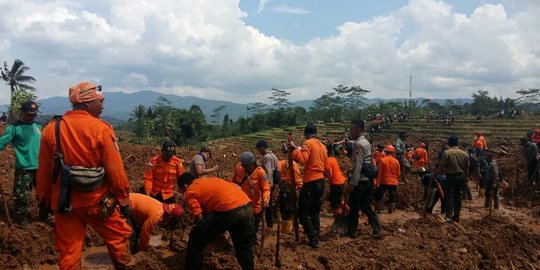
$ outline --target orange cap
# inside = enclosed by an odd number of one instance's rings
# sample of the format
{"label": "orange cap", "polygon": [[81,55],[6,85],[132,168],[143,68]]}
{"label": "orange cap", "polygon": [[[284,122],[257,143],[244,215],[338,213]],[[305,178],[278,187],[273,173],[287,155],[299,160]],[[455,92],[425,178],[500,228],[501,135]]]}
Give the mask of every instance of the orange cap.
{"label": "orange cap", "polygon": [[97,86],[94,84],[87,82],[81,82],[69,88],[69,99],[72,104],[77,104],[91,101],[96,100],[103,100],[104,98],[101,92],[101,86]]}
{"label": "orange cap", "polygon": [[180,217],[182,216],[184,212],[183,207],[179,204],[178,203],[170,204],[163,203],[163,208],[166,213],[174,217]]}
{"label": "orange cap", "polygon": [[384,150],[386,152],[390,153],[394,153],[395,151],[395,147],[392,145],[387,145]]}

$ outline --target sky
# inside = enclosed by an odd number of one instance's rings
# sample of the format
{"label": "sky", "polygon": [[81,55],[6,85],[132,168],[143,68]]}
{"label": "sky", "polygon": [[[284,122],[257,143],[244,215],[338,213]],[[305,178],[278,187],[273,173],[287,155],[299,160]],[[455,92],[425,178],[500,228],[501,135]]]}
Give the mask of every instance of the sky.
{"label": "sky", "polygon": [[[317,98],[338,85],[359,86],[369,91],[367,98],[408,98],[411,75],[413,97],[436,98],[466,98],[480,90],[487,90],[491,96],[516,97],[515,90],[540,87],[540,1],[534,0],[408,0],[346,0],[334,1],[312,0],[154,0],[150,1],[122,0],[69,1],[63,0],[0,0],[0,60],[12,64],[14,59],[22,59],[30,69],[27,74],[36,78],[36,93],[39,99],[55,96],[66,96],[69,87],[81,81],[90,81],[103,86],[104,92],[113,91],[133,92],[148,90],[171,94],[237,102],[270,102],[271,88],[289,91],[291,101]],[[9,102],[8,85],[0,85],[0,104]]]}

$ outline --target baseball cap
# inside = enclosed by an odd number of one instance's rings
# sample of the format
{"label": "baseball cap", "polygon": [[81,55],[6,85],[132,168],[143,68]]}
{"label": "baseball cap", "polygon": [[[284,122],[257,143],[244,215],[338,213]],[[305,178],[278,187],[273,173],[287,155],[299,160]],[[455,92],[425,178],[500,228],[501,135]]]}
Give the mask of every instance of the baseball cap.
{"label": "baseball cap", "polygon": [[240,156],[240,160],[241,164],[250,164],[256,162],[256,160],[254,154],[252,152],[246,151],[248,152],[243,152]]}
{"label": "baseball cap", "polygon": [[168,214],[174,217],[180,217],[182,216],[184,212],[183,208],[180,204],[176,203],[171,204],[163,203],[162,203],[164,211]]}
{"label": "baseball cap", "polygon": [[26,112],[30,114],[37,114],[39,106],[33,101],[27,101],[23,103],[22,102],[20,109],[21,111]]}
{"label": "baseball cap", "polygon": [[256,143],[255,147],[260,148],[268,148],[268,146],[269,146],[267,141],[265,140],[260,140]]}
{"label": "baseball cap", "polygon": [[313,124],[310,123],[309,125],[308,123],[304,129],[304,135],[316,135],[317,133],[317,127]]}

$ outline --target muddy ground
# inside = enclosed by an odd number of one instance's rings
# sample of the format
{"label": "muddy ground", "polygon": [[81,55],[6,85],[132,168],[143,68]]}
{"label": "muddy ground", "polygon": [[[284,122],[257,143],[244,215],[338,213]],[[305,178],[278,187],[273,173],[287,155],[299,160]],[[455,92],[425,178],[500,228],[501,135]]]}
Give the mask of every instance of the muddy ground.
{"label": "muddy ground", "polygon": [[[332,216],[325,210],[322,214],[321,248],[314,250],[308,247],[306,237],[301,234],[301,243],[295,243],[293,234],[282,235],[280,250],[282,269],[540,269],[540,185],[529,187],[523,181],[524,175],[517,145],[506,142],[491,142],[497,146],[503,143],[510,149],[509,155],[499,156],[499,162],[506,175],[511,187],[501,192],[504,204],[489,217],[482,200],[465,201],[460,224],[442,224],[439,214],[422,217],[417,209],[421,207],[422,186],[415,175],[409,175],[407,183],[398,187],[398,212],[380,215],[385,236],[381,241],[370,237],[371,230],[363,216],[359,236],[356,240],[337,236],[330,230]],[[42,222],[35,221],[23,226],[6,223],[6,215],[1,204],[0,215],[0,269],[55,269],[59,255],[54,251],[54,221]],[[136,254],[137,263],[136,269],[183,269],[184,256],[191,222],[186,217],[180,229],[169,231],[164,228],[157,228],[150,252]],[[148,161],[160,148],[122,143],[120,147],[133,192],[142,187],[143,171]],[[225,235],[210,245],[205,252],[205,269],[238,269],[229,238]],[[83,266],[87,269],[112,269],[106,251],[100,238],[90,230],[87,235],[87,247],[83,253]],[[232,154],[238,155],[252,146],[225,145],[214,150],[214,161],[223,167],[221,173],[225,179],[231,176],[236,159]],[[14,153],[9,147],[0,153],[0,170],[3,176],[4,192],[8,208],[12,205],[12,192]],[[261,258],[255,260],[257,269],[275,269],[274,255],[276,240],[275,226],[267,235]],[[182,148],[178,155],[188,161],[196,151]],[[436,156],[442,144],[432,139],[430,157]],[[376,134],[375,139],[383,144],[394,141],[388,135]],[[415,143],[420,139],[420,135],[410,134],[409,143]],[[468,184],[475,192],[476,184],[472,181]],[[37,217],[35,201],[31,212]],[[342,162],[343,167],[351,166],[344,158]]]}

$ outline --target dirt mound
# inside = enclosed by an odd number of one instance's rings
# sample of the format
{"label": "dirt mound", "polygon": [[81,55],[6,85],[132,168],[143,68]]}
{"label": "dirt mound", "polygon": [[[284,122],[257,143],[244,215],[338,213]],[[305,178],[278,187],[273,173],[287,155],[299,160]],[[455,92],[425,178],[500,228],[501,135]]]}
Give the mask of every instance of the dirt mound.
{"label": "dirt mound", "polygon": [[35,222],[24,226],[14,225],[9,226],[1,221],[0,224],[0,265],[3,269],[8,268],[19,268],[25,265],[31,268],[35,268],[42,264],[57,264],[58,255],[54,250],[54,245],[53,228],[45,223]]}

